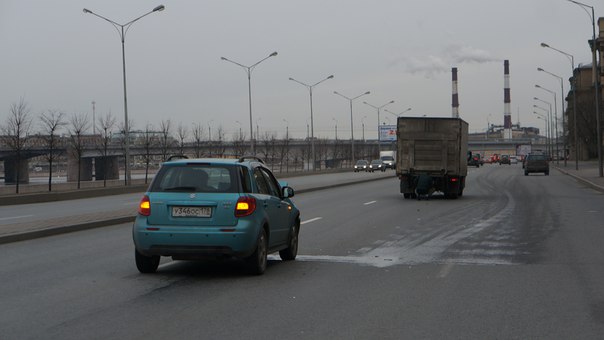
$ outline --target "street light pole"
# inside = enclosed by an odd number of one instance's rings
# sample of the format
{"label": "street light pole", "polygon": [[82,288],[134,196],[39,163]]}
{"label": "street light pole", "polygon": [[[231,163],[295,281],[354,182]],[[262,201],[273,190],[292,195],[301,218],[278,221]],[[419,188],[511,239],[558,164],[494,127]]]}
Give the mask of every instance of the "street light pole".
{"label": "street light pole", "polygon": [[[559,164],[559,157],[558,136],[558,129],[557,124],[558,126],[557,118],[558,114],[557,113],[557,101],[556,94],[555,92],[543,87],[539,85],[535,85],[535,87],[543,90],[553,95],[554,99],[554,110],[552,114],[553,115],[553,119],[550,123],[556,128],[551,130],[553,131],[551,132],[555,133],[555,139],[554,137],[556,148],[557,164]],[[551,109],[551,104],[547,103],[550,105],[550,111]],[[552,119],[552,117],[549,118]]]}
{"label": "street light pole", "polygon": [[537,115],[539,116],[536,118],[544,120],[546,128],[546,147],[547,145],[547,138],[548,140],[550,135],[549,128],[550,130],[549,123],[549,122],[546,116],[542,114],[536,112],[532,112]]}
{"label": "street light pole", "polygon": [[364,119],[368,117],[366,116],[365,115],[362,119],[362,138],[364,143],[366,142],[365,137],[365,133],[364,135],[365,129]]}
{"label": "street light pole", "polygon": [[384,109],[384,111],[385,111],[392,114],[398,118],[399,117],[403,114],[411,110],[413,108],[407,108],[407,109],[399,113],[398,114],[391,111],[387,109]]}
{"label": "street light pole", "polygon": [[93,135],[96,135],[96,128],[95,111],[95,106],[96,102],[94,101],[91,102],[92,106],[93,123]]}
{"label": "street light pole", "polygon": [[[590,47],[592,51],[592,75],[594,80],[595,96],[596,123],[597,133],[597,146],[599,170],[599,177],[604,177],[604,167],[602,151],[601,123],[601,119],[599,111],[600,101],[599,97],[600,93],[599,85],[600,79],[600,75],[598,71],[596,53],[596,37],[595,33],[596,29],[594,7],[574,0],[566,0],[582,7],[587,13],[589,15],[592,22],[592,39],[590,43]],[[591,16],[587,9],[587,8],[591,8]]]}
{"label": "street light pole", "polygon": [[246,66],[237,62],[236,62],[224,57],[221,57],[221,60],[227,61],[234,64],[239,66],[245,69],[247,74],[248,82],[249,109],[250,125],[250,145],[252,157],[256,155],[255,150],[255,144],[253,130],[252,105],[251,79],[251,73],[254,68],[259,64],[265,60],[271,57],[277,56],[279,54],[276,52],[274,52],[269,55],[261,60],[250,66]]}
{"label": "street light pole", "polygon": [[85,8],[83,10],[84,13],[93,15],[107,21],[113,25],[120,35],[122,48],[123,83],[124,103],[124,115],[125,119],[124,122],[125,154],[125,181],[127,186],[131,184],[131,175],[129,163],[130,163],[130,154],[129,145],[130,141],[129,136],[129,122],[128,117],[126,75],[125,48],[125,37],[128,30],[133,23],[152,13],[162,11],[165,9],[165,5],[159,5],[149,12],[136,18],[125,24],[119,24],[109,19],[91,11]]}
{"label": "street light pole", "polygon": [[[561,87],[561,104],[562,120],[563,140],[563,144],[564,152],[563,150],[564,165],[566,168],[567,164],[567,159],[566,155],[567,143],[566,138],[565,125],[566,125],[565,121],[564,94],[564,89],[563,82],[564,84],[563,78],[557,75],[547,71],[541,68],[537,68],[538,71],[544,72],[550,75],[559,79]],[[558,124],[556,123],[556,136],[558,136]],[[557,121],[557,115],[556,117],[556,121]]]}
{"label": "street light pole", "polygon": [[[378,147],[378,152],[381,151],[381,145],[380,126],[380,110],[386,106],[395,102],[392,100],[380,106],[375,106],[367,102],[362,102],[365,104],[377,110],[377,116],[378,122],[377,127]],[[407,109],[405,112],[408,111]]]}
{"label": "street light pole", "polygon": [[[533,105],[534,108],[537,108],[542,110],[546,113],[548,118],[547,120],[548,124],[552,121],[550,119],[551,113],[550,115],[551,109],[551,104],[550,106],[550,110],[547,109],[539,106],[537,105]],[[551,156],[553,148],[552,149],[551,134],[551,128],[549,125],[548,128],[546,131],[549,131],[548,134],[549,141],[548,146],[548,154]]]}
{"label": "street light pole", "polygon": [[335,122],[335,141],[337,142],[338,139],[337,134],[337,120],[334,118],[331,119]]}
{"label": "street light pole", "polygon": [[573,77],[572,75],[573,83],[572,81],[573,99],[573,112],[574,120],[573,124],[574,136],[575,160],[575,166],[576,170],[579,170],[578,159],[579,155],[578,154],[578,145],[577,116],[577,100],[576,96],[577,88],[576,90],[577,84],[577,80],[575,75],[574,56],[570,54],[552,47],[545,43],[541,43],[541,47],[549,48],[562,54],[566,56],[570,59],[572,71]]}
{"label": "street light pole", "polygon": [[[544,103],[548,105],[549,107],[548,114],[548,118],[550,125],[550,131],[551,133],[550,138],[553,138],[553,121],[552,117],[553,113],[552,111],[552,107],[551,103],[543,100],[536,97],[533,99]],[[553,143],[550,139],[551,150],[550,150],[553,155]]]}
{"label": "street light pole", "polygon": [[[312,92],[312,88],[323,82],[334,77],[335,76],[331,75],[312,85],[306,84],[291,77],[288,79],[295,82],[308,88],[310,97],[310,126],[311,154],[312,166],[313,172],[315,169],[315,164],[316,160],[315,155],[314,130],[313,109]],[[308,131],[307,134],[308,137]]]}
{"label": "street light pole", "polygon": [[370,94],[370,91],[367,91],[354,97],[350,98],[339,93],[340,92],[334,91],[334,94],[338,95],[348,100],[350,104],[350,111],[351,133],[351,164],[351,168],[355,163],[355,156],[354,139],[353,114],[353,109],[352,102],[356,99],[362,96]]}

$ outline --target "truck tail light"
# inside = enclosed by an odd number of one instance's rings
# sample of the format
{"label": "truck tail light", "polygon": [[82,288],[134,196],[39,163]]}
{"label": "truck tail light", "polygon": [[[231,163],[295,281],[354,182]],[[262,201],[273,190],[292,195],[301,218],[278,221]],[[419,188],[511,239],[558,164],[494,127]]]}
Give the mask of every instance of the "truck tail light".
{"label": "truck tail light", "polygon": [[247,196],[241,196],[237,201],[235,209],[235,216],[238,217],[242,217],[251,215],[255,210],[256,208],[256,202],[255,198]]}
{"label": "truck tail light", "polygon": [[454,177],[450,178],[450,181],[453,182],[457,182],[458,180],[458,178],[457,177]]}
{"label": "truck tail light", "polygon": [[139,204],[138,214],[145,216],[149,216],[151,211],[150,210],[150,200],[148,196],[146,195],[144,195]]}

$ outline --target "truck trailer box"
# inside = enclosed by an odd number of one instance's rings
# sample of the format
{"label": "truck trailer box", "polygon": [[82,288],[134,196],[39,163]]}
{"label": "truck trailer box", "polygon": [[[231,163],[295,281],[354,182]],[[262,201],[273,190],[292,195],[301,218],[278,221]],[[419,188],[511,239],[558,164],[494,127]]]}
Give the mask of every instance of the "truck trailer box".
{"label": "truck trailer box", "polygon": [[397,121],[397,163],[396,170],[401,183],[401,192],[406,198],[415,197],[419,195],[430,195],[436,191],[443,192],[447,198],[456,198],[463,194],[467,172],[468,126],[466,122],[458,118],[401,117]]}

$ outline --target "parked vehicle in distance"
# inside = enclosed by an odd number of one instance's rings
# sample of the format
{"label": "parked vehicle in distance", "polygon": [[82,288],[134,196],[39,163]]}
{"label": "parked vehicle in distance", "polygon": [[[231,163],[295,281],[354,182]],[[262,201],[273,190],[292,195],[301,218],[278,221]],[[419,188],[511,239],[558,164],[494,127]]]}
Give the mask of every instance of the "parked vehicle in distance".
{"label": "parked vehicle in distance", "polygon": [[510,165],[511,163],[509,155],[501,155],[500,159],[499,160],[499,165],[506,164]]}
{"label": "parked vehicle in distance", "polygon": [[517,164],[518,162],[518,157],[516,156],[510,156],[510,163],[513,164]]}
{"label": "parked vehicle in distance", "polygon": [[382,172],[386,171],[386,167],[382,162],[382,160],[378,159],[376,160],[372,160],[370,164],[369,165],[369,170],[367,171],[373,172],[377,170]]}
{"label": "parked vehicle in distance", "polygon": [[354,166],[354,172],[363,171],[368,171],[369,169],[369,162],[366,160],[358,160]]}
{"label": "parked vehicle in distance", "polygon": [[300,223],[300,212],[291,200],[295,191],[284,182],[278,182],[270,170],[258,158],[241,158],[237,159],[182,159],[164,162],[141,201],[133,227],[136,266],[141,273],[152,273],[157,270],[161,256],[168,256],[175,260],[195,260],[207,258],[242,258],[251,274],[263,274],[267,264],[267,253],[278,252],[283,261],[295,260],[297,254]]}
{"label": "parked vehicle in distance", "polygon": [[529,173],[544,173],[546,176],[549,175],[549,164],[548,157],[544,154],[530,154],[525,158],[524,173],[527,177]]}

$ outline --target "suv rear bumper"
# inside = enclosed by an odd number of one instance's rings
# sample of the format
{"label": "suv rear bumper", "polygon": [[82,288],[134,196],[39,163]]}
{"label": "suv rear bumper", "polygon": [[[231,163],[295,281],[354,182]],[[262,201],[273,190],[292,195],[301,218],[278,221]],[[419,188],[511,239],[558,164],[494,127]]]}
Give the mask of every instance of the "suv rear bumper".
{"label": "suv rear bumper", "polygon": [[148,256],[152,255],[169,256],[180,259],[191,259],[209,257],[219,257],[224,256],[243,257],[252,254],[255,249],[259,230],[256,223],[240,219],[238,224],[234,226],[218,227],[199,227],[149,226],[144,223],[145,218],[137,218],[133,226],[133,238],[136,249],[142,254]]}

